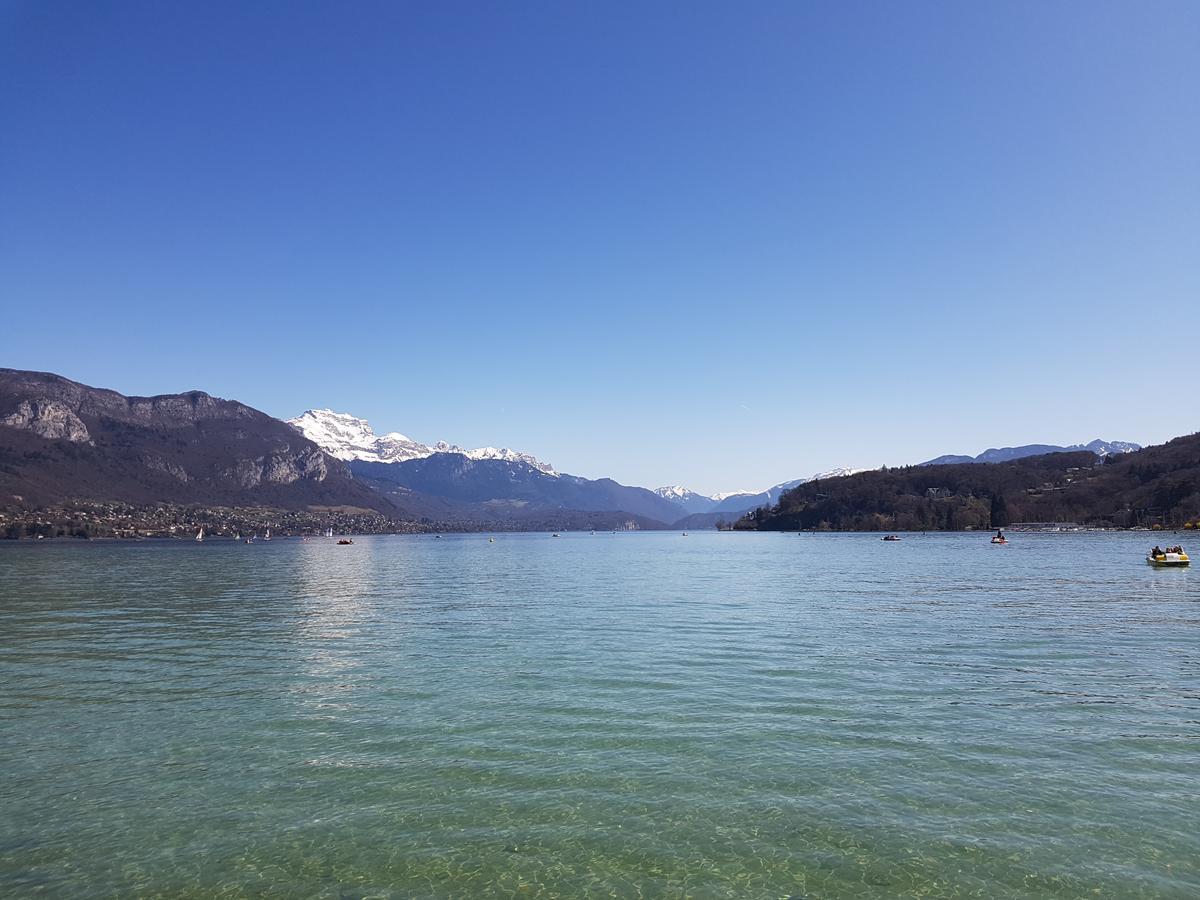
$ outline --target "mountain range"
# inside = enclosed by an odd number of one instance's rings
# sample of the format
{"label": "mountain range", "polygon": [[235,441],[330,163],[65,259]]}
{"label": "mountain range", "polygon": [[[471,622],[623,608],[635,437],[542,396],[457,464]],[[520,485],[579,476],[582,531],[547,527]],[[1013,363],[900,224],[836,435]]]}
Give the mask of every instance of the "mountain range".
{"label": "mountain range", "polygon": [[[89,387],[52,374],[0,369],[0,506],[13,502],[38,505],[75,499],[114,500],[136,504],[161,503],[262,506],[301,510],[333,507],[373,511],[398,520],[456,524],[460,527],[705,527],[758,508],[775,506],[789,489],[851,476],[860,470],[838,469],[774,485],[768,489],[703,495],[679,485],[653,490],[562,473],[531,454],[506,448],[467,449],[445,442],[424,444],[396,431],[378,436],[364,418],[317,408],[284,422],[232,400],[218,399],[200,391],[150,397],[127,397],[113,391]],[[1071,448],[1037,445],[988,451],[978,457],[947,457],[957,462],[986,462],[1015,459],[1035,453],[1087,450],[1096,456],[1114,456],[1137,447],[1126,442],[1096,442]]]}
{"label": "mountain range", "polygon": [[[680,485],[660,487],[651,492],[671,506],[653,502],[641,488],[630,488],[607,479],[593,481],[575,476],[561,476],[552,466],[525,452],[487,447],[470,450],[442,441],[427,446],[396,431],[378,437],[366,419],[326,409],[313,409],[286,421],[337,459],[348,461],[357,475],[422,493],[468,503],[492,502],[492,510],[567,508],[589,510],[617,508],[666,523],[698,528],[760,507],[775,505],[786,491],[808,482],[848,476],[864,469],[839,468],[787,481],[759,491],[743,490],[704,495]],[[1100,457],[1137,450],[1139,445],[1128,442],[1095,440],[1089,443],[1064,447],[1038,444],[987,450],[978,456],[943,456],[920,465],[979,462],[1003,462],[1046,453],[1088,450]],[[439,458],[445,454],[474,462],[491,461],[510,465],[476,466]],[[432,460],[427,464],[382,469],[419,460]]]}
{"label": "mountain range", "polygon": [[[843,477],[871,470],[842,467],[810,476],[781,483],[761,491],[737,491],[706,495],[700,494],[680,485],[657,488],[655,492],[684,509],[692,517],[676,523],[694,528],[708,525],[728,514],[737,514],[762,507],[776,505],[784,493],[796,487],[811,482]],[[1097,439],[1089,443],[1066,446],[1036,444],[987,450],[975,457],[947,455],[919,464],[923,466],[970,463],[998,463],[1051,453],[1066,453],[1089,451],[1099,458],[1141,450],[1140,444],[1121,441],[1105,441]]]}
{"label": "mountain range", "polygon": [[371,482],[463,503],[490,503],[487,514],[533,509],[620,510],[669,525],[695,514],[712,514],[712,520],[739,515],[748,510],[775,503],[784,491],[811,480],[844,476],[860,470],[842,468],[778,484],[761,491],[734,491],[705,496],[681,486],[662,487],[653,491],[621,485],[610,479],[590,479],[563,474],[531,454],[505,448],[487,447],[469,450],[442,441],[427,446],[396,431],[379,436],[366,419],[327,409],[312,409],[286,421],[332,456],[348,462],[354,474]]}
{"label": "mountain range", "polygon": [[969,463],[1001,463],[1029,457],[1055,453],[1066,453],[1089,451],[1098,457],[1132,452],[1142,449],[1141,445],[1132,442],[1116,441],[1111,442],[1097,439],[1085,444],[1078,444],[1067,446],[1040,444],[1023,445],[1015,447],[991,448],[974,457],[961,455],[944,455],[919,464],[923,466]]}
{"label": "mountain range", "polygon": [[864,470],[847,468],[839,468],[808,477],[784,482],[761,491],[736,491],[705,495],[700,494],[678,485],[658,488],[654,492],[680,507],[690,514],[727,513],[738,513],[777,502],[782,493],[796,486],[810,481],[845,476]]}
{"label": "mountain range", "polygon": [[336,458],[348,461],[353,474],[391,496],[395,502],[412,504],[420,497],[439,497],[456,505],[443,510],[469,516],[481,521],[516,521],[562,509],[582,512],[617,511],[645,521],[667,526],[685,514],[679,506],[644,488],[624,486],[610,479],[591,479],[559,473],[552,466],[525,452],[491,447],[468,450],[443,442],[427,446],[396,432],[377,437],[367,420],[328,410],[309,410],[287,423]]}
{"label": "mountain range", "polygon": [[427,445],[417,442],[398,432],[377,436],[366,420],[327,409],[313,409],[286,421],[332,456],[345,461],[356,460],[385,463],[400,462],[430,457],[436,453],[455,453],[474,460],[491,459],[522,462],[550,476],[557,476],[552,466],[530,455],[504,448],[486,447],[469,450],[443,442]]}

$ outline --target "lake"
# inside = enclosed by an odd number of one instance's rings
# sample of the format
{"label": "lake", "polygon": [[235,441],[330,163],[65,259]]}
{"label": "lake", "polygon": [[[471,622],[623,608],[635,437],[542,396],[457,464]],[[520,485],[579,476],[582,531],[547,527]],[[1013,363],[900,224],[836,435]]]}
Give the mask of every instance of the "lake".
{"label": "lake", "polygon": [[897,544],[860,534],[704,533],[528,535],[378,536],[340,547],[329,541],[0,544],[0,895],[15,897],[810,897],[1195,897],[1200,895],[1200,570],[1155,570],[1143,562],[1150,543],[1194,542],[1187,535],[1019,535],[1003,548],[979,534],[906,535]]}

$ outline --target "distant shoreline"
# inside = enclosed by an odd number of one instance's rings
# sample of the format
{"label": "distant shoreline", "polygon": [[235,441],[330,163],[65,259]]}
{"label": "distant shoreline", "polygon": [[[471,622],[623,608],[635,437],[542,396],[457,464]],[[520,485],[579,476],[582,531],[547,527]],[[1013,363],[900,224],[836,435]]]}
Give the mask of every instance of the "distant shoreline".
{"label": "distant shoreline", "polygon": [[[82,536],[71,535],[0,537],[0,545],[44,544],[49,545],[111,543],[148,544],[183,544],[196,543],[225,545],[229,544],[308,543],[333,543],[342,538],[397,537],[417,537],[432,538],[458,536],[540,535],[563,534],[581,535],[652,534],[662,535],[681,534],[674,528],[621,530],[557,529],[496,529],[351,532],[340,532],[331,537],[320,534],[274,534],[269,540],[258,536],[251,540],[227,534],[206,535],[203,541],[196,541],[192,534],[128,536],[116,535]],[[1117,534],[1174,535],[1199,533],[1196,529],[1170,528],[1165,529],[1081,527],[1074,529],[999,529],[1010,535],[1059,537],[1092,534]],[[940,530],[908,531],[895,529],[890,531],[836,530],[774,531],[742,529],[735,532],[741,534],[793,534],[801,536],[843,535],[860,535],[867,537],[894,534],[907,536],[954,535],[985,537],[997,530]],[[693,530],[682,534],[697,536],[733,532],[710,528]]]}

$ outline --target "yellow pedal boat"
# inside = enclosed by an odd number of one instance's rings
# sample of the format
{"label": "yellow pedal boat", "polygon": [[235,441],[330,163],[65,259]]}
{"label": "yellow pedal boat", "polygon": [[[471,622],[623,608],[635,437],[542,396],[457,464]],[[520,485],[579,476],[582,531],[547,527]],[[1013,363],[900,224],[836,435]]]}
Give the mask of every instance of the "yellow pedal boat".
{"label": "yellow pedal boat", "polygon": [[1181,567],[1190,565],[1190,560],[1186,552],[1176,552],[1171,552],[1147,555],[1147,562],[1152,565],[1162,567]]}

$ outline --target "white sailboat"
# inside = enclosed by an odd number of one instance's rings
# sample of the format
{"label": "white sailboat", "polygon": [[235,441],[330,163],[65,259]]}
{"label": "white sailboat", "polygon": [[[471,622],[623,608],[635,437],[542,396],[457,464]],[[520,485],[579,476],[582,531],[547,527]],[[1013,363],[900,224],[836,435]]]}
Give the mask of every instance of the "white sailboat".
{"label": "white sailboat", "polygon": [[333,537],[333,530],[330,526],[330,528],[327,528],[325,535],[328,539]]}
{"label": "white sailboat", "polygon": [[195,539],[198,542],[202,542],[204,539],[204,529],[202,525],[196,534]]}
{"label": "white sailboat", "polygon": [[270,530],[271,529],[267,528],[263,540],[266,541],[270,541],[271,539],[271,535]]}

